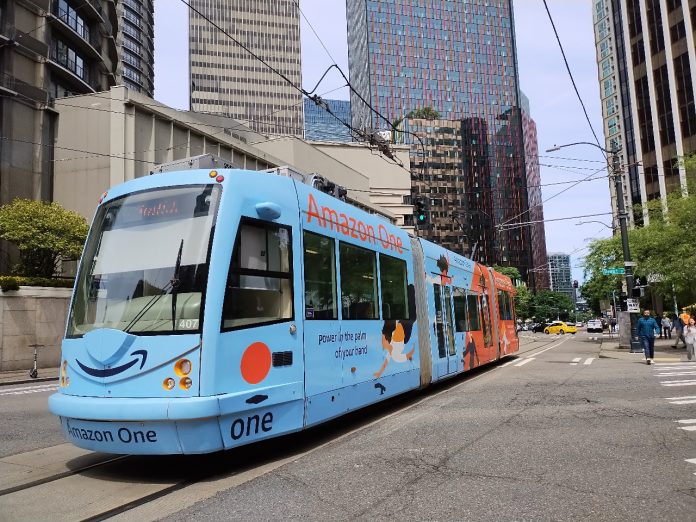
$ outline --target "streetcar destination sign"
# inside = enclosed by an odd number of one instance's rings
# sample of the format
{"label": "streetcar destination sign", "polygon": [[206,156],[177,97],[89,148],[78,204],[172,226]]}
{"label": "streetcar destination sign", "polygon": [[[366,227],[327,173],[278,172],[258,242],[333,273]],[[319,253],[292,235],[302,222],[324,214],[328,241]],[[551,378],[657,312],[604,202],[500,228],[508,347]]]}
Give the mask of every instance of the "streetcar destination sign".
{"label": "streetcar destination sign", "polygon": [[625,274],[625,268],[621,267],[617,268],[606,268],[601,271],[605,275],[621,275]]}

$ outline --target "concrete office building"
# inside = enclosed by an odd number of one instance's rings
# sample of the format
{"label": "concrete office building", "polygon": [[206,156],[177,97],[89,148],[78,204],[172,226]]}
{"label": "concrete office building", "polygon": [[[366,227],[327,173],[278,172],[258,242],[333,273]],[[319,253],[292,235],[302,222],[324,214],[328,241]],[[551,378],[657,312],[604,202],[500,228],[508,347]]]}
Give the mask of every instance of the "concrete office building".
{"label": "concrete office building", "polygon": [[551,290],[568,295],[568,297],[573,298],[573,287],[571,271],[571,260],[569,254],[559,253],[548,253]]}
{"label": "concrete office building", "polygon": [[[159,164],[208,153],[221,157],[235,168],[254,170],[266,170],[286,166],[307,174],[315,173],[348,188],[348,197],[353,204],[394,222],[396,218],[389,208],[382,208],[371,200],[371,178],[364,172],[372,161],[383,162],[362,146],[353,153],[344,151],[333,156],[294,136],[269,141],[266,136],[252,130],[242,123],[227,117],[176,110],[123,86],[117,86],[106,92],[65,98],[56,101],[56,110],[60,115],[60,124],[56,136],[54,199],[66,207],[91,218],[101,194],[110,187],[128,180],[148,175]],[[386,170],[386,179],[394,178],[393,171]],[[408,148],[400,153],[408,157]],[[403,185],[404,179],[394,181]]]}
{"label": "concrete office building", "polygon": [[[529,229],[524,227],[497,232],[497,227],[524,222],[528,206],[515,51],[512,4],[510,0],[434,0],[426,2],[411,0],[347,0],[349,66],[352,85],[370,105],[351,95],[352,126],[368,129],[388,130],[388,124],[376,115],[372,107],[392,121],[398,121],[418,108],[431,107],[441,116],[430,125],[426,119],[407,122],[405,126],[426,141],[425,148],[438,154],[428,158],[424,167],[420,143],[407,133],[404,137],[411,148],[413,170],[424,184],[414,183],[414,196],[426,195],[436,202],[430,214],[436,225],[420,234],[461,252],[464,245],[477,259],[490,264],[512,265],[519,268],[524,279],[533,264]],[[457,201],[458,222],[445,216],[450,198]]]}
{"label": "concrete office building", "polygon": [[[696,2],[692,0],[593,0],[593,11],[598,69],[604,122],[605,148],[619,150],[626,208],[635,208],[629,217],[636,226],[649,223],[648,209],[637,207],[653,200],[661,200],[665,209],[667,194],[687,190],[687,174],[679,162],[679,157],[696,151],[696,113],[693,88],[696,83]],[[614,185],[610,184],[616,226],[616,195]]]}
{"label": "concrete office building", "polygon": [[130,89],[144,94],[150,97],[154,97],[154,0],[122,0],[116,3],[118,22],[117,44],[120,58],[120,78],[118,83],[126,86]]}
{"label": "concrete office building", "polygon": [[[105,90],[116,83],[118,57],[113,34],[117,21],[114,2],[97,0],[0,0],[0,206],[18,197],[41,200],[51,200],[53,191],[54,155],[54,142],[56,135],[57,113],[54,108],[54,100],[67,95]],[[7,243],[0,243],[0,273],[4,272],[15,260],[16,252]]]}
{"label": "concrete office building", "polygon": [[[303,136],[303,101],[301,92],[295,88],[193,10],[189,10],[189,28],[190,106],[193,111],[226,115],[246,123],[256,131],[264,133]],[[298,5],[292,0],[192,0],[191,5],[282,74],[296,86],[301,86],[300,15]]]}

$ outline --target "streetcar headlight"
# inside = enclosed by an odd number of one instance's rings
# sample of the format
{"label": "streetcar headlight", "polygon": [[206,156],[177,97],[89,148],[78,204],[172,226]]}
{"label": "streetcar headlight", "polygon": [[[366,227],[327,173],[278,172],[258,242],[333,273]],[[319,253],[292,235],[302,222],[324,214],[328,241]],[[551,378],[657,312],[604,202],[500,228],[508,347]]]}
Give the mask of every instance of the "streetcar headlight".
{"label": "streetcar headlight", "polygon": [[188,377],[183,377],[180,381],[180,388],[188,390],[192,385],[192,380]]}
{"label": "streetcar headlight", "polygon": [[176,382],[173,378],[169,377],[164,380],[163,385],[163,386],[165,390],[171,390],[175,387],[176,383]]}
{"label": "streetcar headlight", "polygon": [[175,365],[175,371],[178,376],[182,377],[187,376],[191,372],[192,368],[192,364],[190,360],[186,359],[180,359]]}

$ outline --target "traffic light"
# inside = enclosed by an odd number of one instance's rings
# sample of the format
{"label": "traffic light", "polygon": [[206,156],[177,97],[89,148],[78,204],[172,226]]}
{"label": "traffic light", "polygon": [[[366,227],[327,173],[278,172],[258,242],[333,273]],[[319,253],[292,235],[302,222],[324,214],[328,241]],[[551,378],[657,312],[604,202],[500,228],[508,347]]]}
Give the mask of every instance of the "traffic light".
{"label": "traffic light", "polygon": [[416,197],[414,200],[414,216],[416,225],[422,225],[426,224],[428,220],[427,203],[426,198],[422,197]]}

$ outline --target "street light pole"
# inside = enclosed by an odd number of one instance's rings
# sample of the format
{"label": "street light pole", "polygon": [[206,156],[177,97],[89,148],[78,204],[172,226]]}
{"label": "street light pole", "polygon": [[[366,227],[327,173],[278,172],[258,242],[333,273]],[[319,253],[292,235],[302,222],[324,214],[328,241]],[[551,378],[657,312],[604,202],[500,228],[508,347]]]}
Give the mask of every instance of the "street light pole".
{"label": "street light pole", "polygon": [[[628,237],[627,221],[628,215],[626,211],[623,193],[623,184],[621,178],[620,160],[617,149],[613,146],[611,152],[593,142],[578,142],[569,144],[556,146],[545,151],[550,152],[556,151],[562,148],[582,144],[594,146],[604,152],[611,159],[610,163],[611,167],[611,176],[615,184],[615,188],[617,197],[617,214],[621,236],[627,293],[628,297],[632,298],[633,294],[634,283],[633,268],[634,264],[631,259]],[[637,313],[629,312],[630,324],[630,353],[638,353],[642,351],[636,332]]]}

